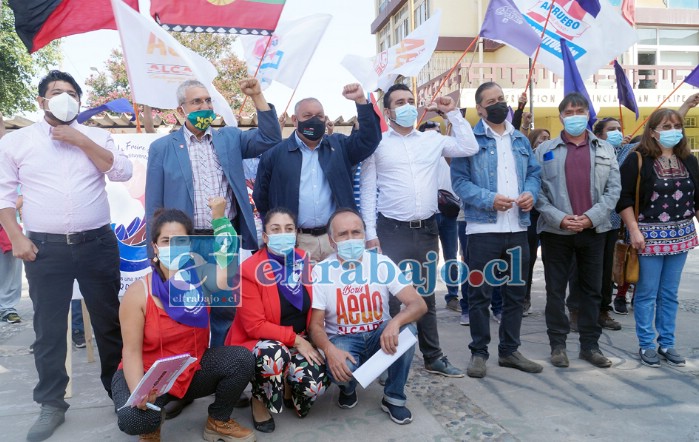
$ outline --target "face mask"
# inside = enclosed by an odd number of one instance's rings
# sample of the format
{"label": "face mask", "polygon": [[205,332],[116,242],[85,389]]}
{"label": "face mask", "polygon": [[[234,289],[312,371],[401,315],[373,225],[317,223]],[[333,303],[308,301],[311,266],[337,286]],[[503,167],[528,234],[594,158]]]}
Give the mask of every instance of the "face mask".
{"label": "face mask", "polygon": [[588,120],[588,115],[573,115],[575,116],[570,116],[563,119],[564,126],[564,130],[570,135],[575,137],[581,135],[585,130],[587,126]]}
{"label": "face mask", "polygon": [[613,146],[617,147],[621,145],[623,138],[623,136],[621,132],[617,130],[613,130],[615,131],[611,131],[607,132],[607,141]]}
{"label": "face mask", "polygon": [[277,234],[271,234],[267,235],[268,239],[267,246],[270,251],[277,255],[283,256],[287,254],[292,251],[296,243],[296,233],[281,233]]}
{"label": "face mask", "polygon": [[196,128],[202,131],[204,131],[209,128],[209,127],[216,117],[216,113],[212,110],[208,109],[206,110],[200,110],[189,113],[187,116],[188,121]]}
{"label": "face mask", "polygon": [[509,113],[509,110],[506,102],[498,102],[489,106],[484,108],[487,112],[486,120],[494,124],[501,124],[506,120]]}
{"label": "face mask", "polygon": [[668,130],[660,131],[656,131],[659,135],[659,143],[663,148],[668,149],[672,149],[681,141],[684,136],[681,129],[670,129]]}
{"label": "face mask", "polygon": [[48,100],[48,107],[51,114],[58,120],[65,123],[70,123],[76,118],[79,112],[79,103],[67,93],[65,92],[46,100]]}
{"label": "face mask", "polygon": [[298,121],[298,132],[306,138],[312,141],[316,141],[322,138],[325,132],[326,128],[325,121],[316,116],[304,121]]}
{"label": "face mask", "polygon": [[395,109],[396,118],[393,121],[398,125],[402,127],[413,127],[418,116],[417,108],[413,105],[409,104],[406,104]]}
{"label": "face mask", "polygon": [[173,263],[171,255],[171,248],[168,246],[158,246],[158,254],[157,256],[160,262],[167,268],[172,271],[178,270],[179,259],[176,259]]}
{"label": "face mask", "polygon": [[350,239],[343,241],[337,243],[337,250],[338,256],[344,260],[358,260],[363,254],[365,250],[365,239]]}

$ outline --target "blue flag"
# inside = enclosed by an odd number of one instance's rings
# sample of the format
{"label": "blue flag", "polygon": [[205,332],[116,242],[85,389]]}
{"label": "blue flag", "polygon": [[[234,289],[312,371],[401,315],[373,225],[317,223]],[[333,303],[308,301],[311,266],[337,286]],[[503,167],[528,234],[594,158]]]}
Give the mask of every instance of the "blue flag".
{"label": "blue flag", "polygon": [[591,15],[596,18],[598,14],[599,14],[601,10],[601,6],[599,0],[577,0],[577,2],[581,8]]}
{"label": "blue flag", "polygon": [[619,103],[635,113],[637,121],[639,117],[639,112],[634,93],[630,84],[630,83],[623,70],[616,60],[614,60],[614,65]]}
{"label": "blue flag", "polygon": [[684,82],[693,86],[698,87],[699,87],[699,65],[693,69],[692,72],[685,77]]}
{"label": "blue flag", "polygon": [[485,15],[481,29],[480,36],[501,42],[513,47],[528,56],[532,56],[541,42],[540,37],[525,20],[518,8],[511,0],[491,0]]}
{"label": "blue flag", "polygon": [[564,95],[574,92],[577,92],[581,94],[588,100],[589,106],[589,117],[588,127],[592,128],[592,126],[596,120],[596,113],[589,96],[574,59],[566,43],[566,39],[560,39],[562,57],[564,68]]}
{"label": "blue flag", "polygon": [[82,112],[77,116],[77,121],[80,125],[95,115],[105,111],[110,111],[116,113],[130,113],[132,116],[130,120],[135,121],[135,116],[133,107],[127,99],[123,98],[120,98],[96,107]]}

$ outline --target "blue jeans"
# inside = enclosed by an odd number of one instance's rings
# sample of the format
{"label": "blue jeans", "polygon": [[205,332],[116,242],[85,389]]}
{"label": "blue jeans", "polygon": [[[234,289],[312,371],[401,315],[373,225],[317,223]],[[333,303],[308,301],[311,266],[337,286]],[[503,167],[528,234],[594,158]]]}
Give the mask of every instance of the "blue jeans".
{"label": "blue jeans", "polygon": [[[675,348],[675,326],[678,307],[678,290],[682,272],[688,253],[684,252],[675,255],[661,256],[639,256],[640,272],[634,298],[634,315],[636,323],[636,331],[641,349],[654,349],[653,342],[657,333],[657,343],[662,348]],[[653,328],[653,319],[655,319],[655,332]]]}
{"label": "blue jeans", "polygon": [[[389,321],[384,321],[378,329],[368,332],[345,335],[336,335],[329,339],[335,347],[351,354],[356,361],[357,365],[346,359],[349,370],[354,371],[363,363],[381,349],[380,337]],[[384,388],[384,400],[392,405],[404,406],[406,402],[406,397],[404,390],[415,351],[414,345],[392,364],[388,370],[388,376]],[[357,382],[353,379],[345,383],[340,383],[333,379],[331,371],[327,371],[332,382],[336,383],[344,394],[351,394],[356,390]],[[408,327],[414,335],[418,332],[412,323],[401,328]]]}
{"label": "blue jeans", "polygon": [[72,325],[72,333],[79,332],[84,332],[84,324],[83,320],[81,300],[77,299],[71,301]]}
{"label": "blue jeans", "polygon": [[[468,263],[467,255],[468,243],[468,235],[466,235],[466,228],[467,222],[463,221],[458,221],[458,227],[457,227],[462,259],[465,263]],[[500,287],[494,287],[491,296],[491,309],[494,316],[502,313],[502,308],[503,302]],[[462,314],[469,314],[469,304],[468,300],[469,286],[468,279],[462,276],[464,282],[463,282],[461,287],[462,295],[462,299],[460,299],[460,303]]]}
{"label": "blue jeans", "polygon": [[[458,243],[457,232],[457,224],[456,217],[448,217],[438,213],[436,216],[439,232],[439,237],[442,249],[443,257],[445,263],[450,260],[455,260],[457,256]],[[444,300],[448,302],[452,299],[458,299],[458,285],[447,284],[447,294]],[[458,268],[452,265],[449,270],[450,274],[449,280],[453,281],[457,281],[459,276]]]}

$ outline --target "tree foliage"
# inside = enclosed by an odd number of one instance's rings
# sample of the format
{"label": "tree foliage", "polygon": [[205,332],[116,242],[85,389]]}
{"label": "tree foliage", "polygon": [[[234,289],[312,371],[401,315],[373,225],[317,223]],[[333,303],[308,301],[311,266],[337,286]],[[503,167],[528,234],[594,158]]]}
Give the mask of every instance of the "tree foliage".
{"label": "tree foliage", "polygon": [[8,4],[7,0],[2,0],[2,8],[0,12],[0,111],[7,115],[23,111],[31,111],[36,109],[36,103],[35,99],[37,95],[36,80],[51,68],[57,67],[61,59],[59,42],[53,42],[33,54],[29,54],[24,45],[17,35],[14,28],[14,15]]}

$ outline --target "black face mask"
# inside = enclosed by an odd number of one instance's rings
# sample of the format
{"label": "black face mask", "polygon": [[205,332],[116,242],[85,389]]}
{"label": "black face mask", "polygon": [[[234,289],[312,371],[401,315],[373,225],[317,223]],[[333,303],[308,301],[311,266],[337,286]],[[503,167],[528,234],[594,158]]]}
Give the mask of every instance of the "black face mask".
{"label": "black face mask", "polygon": [[494,124],[501,124],[506,120],[509,110],[507,103],[503,101],[504,102],[498,102],[487,107],[484,108],[487,112],[487,120]]}
{"label": "black face mask", "polygon": [[324,135],[326,128],[325,121],[316,116],[304,121],[298,121],[298,125],[297,129],[299,133],[309,140],[313,141],[317,141]]}

